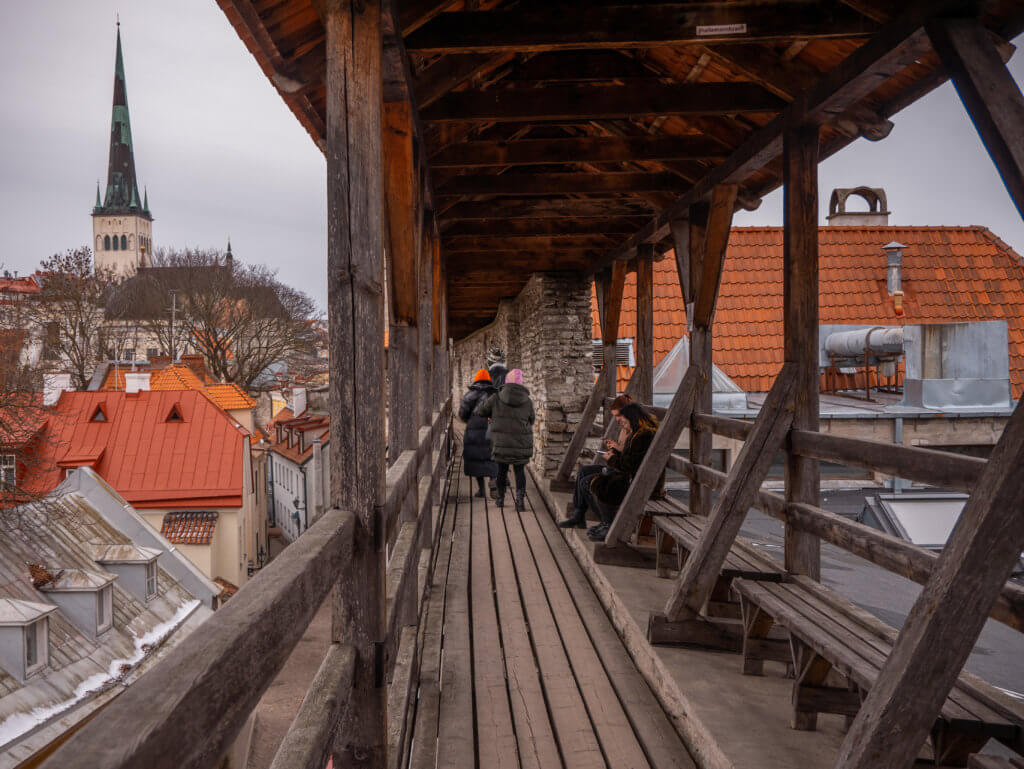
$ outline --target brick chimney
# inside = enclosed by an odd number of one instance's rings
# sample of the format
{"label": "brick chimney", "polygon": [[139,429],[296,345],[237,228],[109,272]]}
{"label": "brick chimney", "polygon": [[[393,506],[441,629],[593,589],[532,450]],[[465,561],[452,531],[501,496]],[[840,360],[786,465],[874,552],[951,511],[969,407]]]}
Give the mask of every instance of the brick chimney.
{"label": "brick chimney", "polygon": [[181,355],[181,362],[189,368],[199,377],[201,381],[206,382],[207,376],[204,357],[201,354]]}
{"label": "brick chimney", "polygon": [[[829,214],[827,218],[829,226],[860,226],[867,227],[888,226],[890,212],[887,208],[887,198],[883,188],[862,187],[853,188],[837,188],[832,191],[829,207]],[[847,211],[847,204],[850,196],[857,196],[866,201],[869,207],[869,211]]]}

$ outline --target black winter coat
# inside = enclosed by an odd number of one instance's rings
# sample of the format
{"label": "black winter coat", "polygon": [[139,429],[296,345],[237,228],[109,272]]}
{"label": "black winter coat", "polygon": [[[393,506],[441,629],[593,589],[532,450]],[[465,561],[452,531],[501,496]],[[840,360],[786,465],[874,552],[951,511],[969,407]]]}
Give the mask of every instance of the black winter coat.
{"label": "black winter coat", "polygon": [[528,389],[523,385],[506,383],[498,392],[477,409],[477,414],[491,419],[492,456],[496,462],[517,465],[526,464],[533,454],[533,426],[535,415]]}
{"label": "black winter coat", "polygon": [[493,478],[497,476],[497,466],[491,457],[491,448],[487,437],[488,419],[473,412],[498,391],[488,382],[475,382],[463,396],[459,410],[459,417],[466,425],[463,442],[464,471],[467,476],[476,477],[489,477]]}
{"label": "black winter coat", "polygon": [[[608,458],[608,472],[595,476],[591,484],[591,491],[598,500],[609,507],[617,507],[625,497],[633,478],[639,469],[655,435],[655,430],[651,428],[641,428],[630,436],[622,452],[615,451]],[[658,499],[664,495],[663,485],[664,473],[651,496]]]}

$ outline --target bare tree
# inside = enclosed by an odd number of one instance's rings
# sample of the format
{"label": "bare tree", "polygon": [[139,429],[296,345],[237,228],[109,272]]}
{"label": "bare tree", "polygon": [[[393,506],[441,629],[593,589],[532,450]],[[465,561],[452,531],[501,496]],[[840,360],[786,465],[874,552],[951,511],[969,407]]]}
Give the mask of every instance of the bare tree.
{"label": "bare tree", "polygon": [[275,272],[264,266],[242,264],[214,250],[189,249],[178,251],[162,250],[155,254],[153,267],[142,270],[115,292],[115,299],[107,305],[107,318],[130,318],[159,342],[162,351],[175,356],[186,343],[204,356],[208,369],[214,377],[250,389],[270,369],[291,359],[312,355],[315,342],[310,323],[317,309],[308,296],[280,282]]}
{"label": "bare tree", "polygon": [[42,284],[40,295],[26,303],[25,310],[29,323],[41,337],[43,365],[52,370],[64,370],[71,373],[73,387],[85,390],[98,361],[104,357],[105,349],[111,345],[119,331],[104,324],[103,309],[108,296],[120,280],[115,273],[104,269],[94,269],[91,248],[82,247],[49,257],[41,262]]}

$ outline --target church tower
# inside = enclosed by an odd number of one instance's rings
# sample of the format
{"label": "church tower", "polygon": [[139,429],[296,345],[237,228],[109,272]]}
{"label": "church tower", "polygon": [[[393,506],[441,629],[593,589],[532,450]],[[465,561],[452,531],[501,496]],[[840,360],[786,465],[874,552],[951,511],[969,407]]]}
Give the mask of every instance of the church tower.
{"label": "church tower", "polygon": [[133,275],[138,268],[152,264],[151,217],[148,204],[148,192],[140,192],[136,175],[126,90],[120,33],[118,23],[111,130],[107,184],[103,198],[97,183],[96,202],[92,212],[94,260],[96,268],[112,270],[123,276]]}

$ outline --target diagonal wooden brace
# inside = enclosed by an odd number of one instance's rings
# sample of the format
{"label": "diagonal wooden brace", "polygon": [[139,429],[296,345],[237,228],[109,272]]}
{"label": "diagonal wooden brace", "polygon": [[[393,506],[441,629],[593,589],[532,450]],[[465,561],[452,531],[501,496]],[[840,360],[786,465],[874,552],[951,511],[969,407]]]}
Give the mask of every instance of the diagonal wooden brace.
{"label": "diagonal wooden brace", "polygon": [[701,370],[691,365],[687,370],[659,427],[643,461],[631,484],[606,537],[605,543],[611,547],[625,539],[642,513],[645,505],[656,485],[683,429],[689,425],[695,402],[698,383],[705,375]]}
{"label": "diagonal wooden brace", "polygon": [[677,581],[676,589],[666,605],[665,614],[670,621],[697,615],[711,595],[728,553],[771,465],[775,455],[782,447],[793,419],[795,387],[800,364],[786,362],[780,372],[741,451],[713,508],[712,513],[685,565]]}
{"label": "diagonal wooden brace", "polygon": [[576,462],[583,448],[604,399],[607,377],[614,371],[614,367],[605,366],[595,382],[594,388],[586,404],[582,415],[557,472],[556,479],[565,482],[569,480]]}

